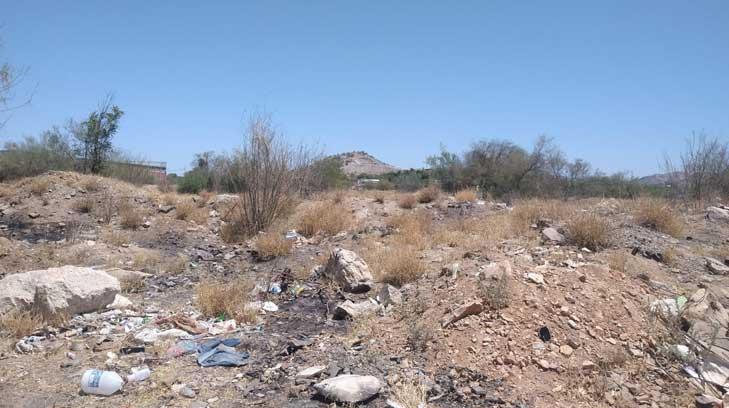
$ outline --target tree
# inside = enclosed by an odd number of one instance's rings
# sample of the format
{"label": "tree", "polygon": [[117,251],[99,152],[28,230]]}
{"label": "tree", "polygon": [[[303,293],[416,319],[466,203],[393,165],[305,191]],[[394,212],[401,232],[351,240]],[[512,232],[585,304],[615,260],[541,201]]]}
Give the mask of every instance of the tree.
{"label": "tree", "polygon": [[17,87],[22,81],[27,73],[28,69],[15,67],[6,61],[2,61],[2,57],[0,54],[0,129],[4,126],[8,119],[7,114],[11,111],[29,103],[31,98],[30,95],[21,101],[17,101],[18,97],[15,93]]}
{"label": "tree", "polygon": [[81,170],[86,173],[87,172],[94,174],[100,173],[113,148],[112,140],[118,129],[119,121],[124,112],[117,106],[112,104],[113,99],[110,95],[99,107],[97,111],[92,112],[89,116],[87,120],[79,124],[73,124],[73,133],[76,140],[76,153],[81,161]]}
{"label": "tree", "polygon": [[680,168],[677,172],[670,159],[666,159],[666,166],[669,173],[673,176],[672,185],[683,187],[684,193],[687,198],[702,200],[715,193],[724,194],[729,193],[729,143],[721,142],[716,138],[710,138],[701,133],[692,135],[692,137],[686,140],[686,147],[680,158]]}
{"label": "tree", "polygon": [[462,187],[463,165],[458,155],[447,151],[444,145],[440,146],[441,151],[439,155],[435,156],[431,156],[426,159],[426,163],[430,167],[433,177],[439,181],[441,186],[444,190],[452,192]]}

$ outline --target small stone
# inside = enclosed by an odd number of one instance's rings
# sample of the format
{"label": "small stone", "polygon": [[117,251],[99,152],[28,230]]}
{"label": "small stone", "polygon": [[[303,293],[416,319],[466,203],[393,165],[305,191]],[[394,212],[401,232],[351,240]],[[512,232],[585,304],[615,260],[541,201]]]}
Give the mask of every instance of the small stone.
{"label": "small stone", "polygon": [[591,371],[596,368],[596,364],[593,362],[589,360],[586,360],[582,362],[581,366],[583,370],[587,371]]}
{"label": "small stone", "polygon": [[312,366],[298,372],[296,375],[297,378],[304,379],[314,378],[317,377],[326,370],[327,366]]}
{"label": "small stone", "polygon": [[560,353],[563,355],[568,357],[572,355],[574,351],[573,348],[568,345],[562,345],[559,349]]}
{"label": "small stone", "polygon": [[526,275],[528,280],[534,283],[539,285],[543,285],[545,283],[543,275],[538,273],[533,273],[531,272]]}

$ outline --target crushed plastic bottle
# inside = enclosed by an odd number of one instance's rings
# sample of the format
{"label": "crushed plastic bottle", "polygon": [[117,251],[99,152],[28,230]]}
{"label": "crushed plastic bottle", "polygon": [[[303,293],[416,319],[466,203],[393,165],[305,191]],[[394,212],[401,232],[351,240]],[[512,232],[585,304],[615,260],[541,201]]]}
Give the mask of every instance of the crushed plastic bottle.
{"label": "crushed plastic bottle", "polygon": [[187,340],[185,341],[181,341],[170,347],[166,352],[167,357],[170,358],[179,357],[183,355],[191,353],[195,351],[197,346],[195,342]]}
{"label": "crushed plastic bottle", "polygon": [[269,292],[273,294],[280,294],[282,291],[281,285],[278,283],[272,283],[269,289]]}
{"label": "crushed plastic bottle", "polygon": [[113,394],[121,389],[123,384],[123,379],[116,372],[110,371],[104,371],[96,369],[89,369],[84,372],[81,381],[81,387],[83,391],[88,394],[92,394],[108,396]]}
{"label": "crushed plastic bottle", "polygon": [[150,377],[151,371],[148,367],[144,366],[139,368],[132,368],[132,374],[127,376],[127,382],[140,382],[145,380]]}

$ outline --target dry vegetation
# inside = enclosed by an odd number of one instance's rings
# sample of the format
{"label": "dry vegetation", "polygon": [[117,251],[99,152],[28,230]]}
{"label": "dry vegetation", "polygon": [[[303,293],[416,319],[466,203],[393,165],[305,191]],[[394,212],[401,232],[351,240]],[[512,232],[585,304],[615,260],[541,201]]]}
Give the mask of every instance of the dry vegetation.
{"label": "dry vegetation", "polygon": [[74,210],[80,213],[91,213],[94,209],[96,205],[96,201],[90,197],[84,197],[77,200],[74,204]]}
{"label": "dry vegetation", "polygon": [[416,195],[417,201],[420,203],[431,203],[437,201],[441,194],[441,191],[439,187],[435,185],[431,185],[418,191]]}
{"label": "dry vegetation", "polygon": [[45,176],[39,176],[41,177],[36,177],[31,180],[29,188],[30,192],[34,195],[42,195],[48,192],[50,185],[50,180]]}
{"label": "dry vegetation", "polygon": [[255,246],[260,258],[271,258],[283,256],[289,254],[293,245],[293,241],[286,239],[283,231],[273,230],[266,233],[259,234],[256,240]]}
{"label": "dry vegetation", "polygon": [[44,322],[41,316],[30,311],[13,311],[0,317],[0,332],[4,332],[15,338],[21,338],[31,334],[42,326]]}
{"label": "dry vegetation", "polygon": [[301,234],[307,237],[311,237],[319,233],[327,235],[333,235],[346,230],[351,226],[352,218],[351,212],[343,205],[332,202],[316,202],[309,206],[305,207],[298,216],[298,221],[296,224],[296,230]]}
{"label": "dry vegetation", "polygon": [[141,226],[143,222],[143,218],[142,214],[133,204],[128,201],[124,201],[119,207],[119,222],[122,228],[129,229],[136,229]]}
{"label": "dry vegetation", "polygon": [[568,236],[569,240],[575,245],[581,248],[587,248],[596,251],[610,246],[611,232],[610,226],[604,217],[589,213],[580,213],[571,217],[567,222]]}
{"label": "dry vegetation", "polygon": [[659,199],[649,198],[651,199],[641,199],[636,204],[636,208],[634,212],[635,221],[640,225],[662,232],[675,237],[680,237],[683,231],[683,224],[678,213],[673,209],[667,201]]}
{"label": "dry vegetation", "polygon": [[417,197],[413,194],[402,194],[398,200],[398,206],[403,209],[412,209],[417,206],[417,201],[418,203]]}
{"label": "dry vegetation", "polygon": [[456,201],[461,202],[473,202],[475,201],[479,198],[475,189],[464,189],[457,192],[456,191],[455,197]]}
{"label": "dry vegetation", "polygon": [[251,292],[254,286],[251,281],[242,278],[235,281],[226,283],[215,281],[209,281],[201,282],[197,288],[197,297],[196,302],[198,307],[203,314],[209,317],[222,317],[226,319],[233,318],[240,322],[245,322],[249,323],[255,321],[255,312],[250,309],[247,305],[249,301]]}

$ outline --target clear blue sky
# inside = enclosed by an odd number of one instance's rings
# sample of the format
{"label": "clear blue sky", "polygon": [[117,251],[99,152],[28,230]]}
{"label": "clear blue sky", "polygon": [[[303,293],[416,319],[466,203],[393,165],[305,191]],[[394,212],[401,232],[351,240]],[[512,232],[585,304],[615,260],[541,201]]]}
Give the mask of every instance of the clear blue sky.
{"label": "clear blue sky", "polygon": [[729,1],[482,1],[447,2],[335,1],[215,1],[8,1],[2,8],[0,33],[6,45],[1,53],[13,63],[30,67],[25,87],[36,89],[32,105],[17,111],[0,134],[4,141],[64,123],[70,116],[81,120],[109,92],[115,93],[116,101],[126,113],[116,143],[151,160],[168,160],[171,172],[187,169],[194,153],[207,150],[228,150],[239,144],[244,111],[267,109],[291,140],[317,141],[329,153],[362,149],[400,167],[417,167],[442,144],[459,153],[479,138],[505,138],[528,147],[540,133],[553,136],[569,156],[584,158],[606,171],[632,170],[637,176],[657,172],[662,153],[676,154],[694,129],[729,139]]}

